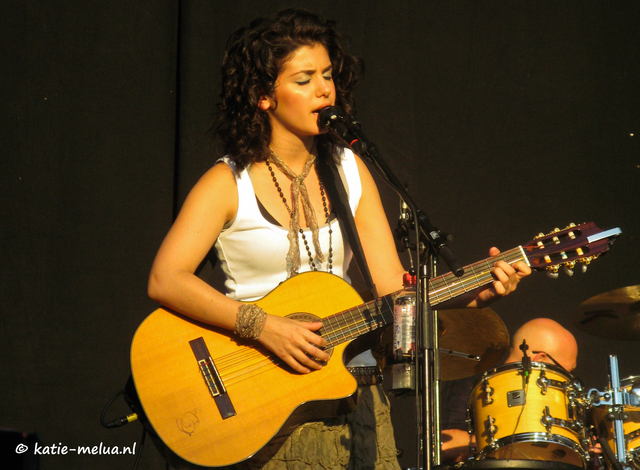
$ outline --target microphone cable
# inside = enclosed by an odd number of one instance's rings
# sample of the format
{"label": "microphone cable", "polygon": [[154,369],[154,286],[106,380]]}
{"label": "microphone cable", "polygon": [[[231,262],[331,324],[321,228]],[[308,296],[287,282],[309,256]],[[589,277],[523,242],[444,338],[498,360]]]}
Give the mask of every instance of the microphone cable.
{"label": "microphone cable", "polygon": [[[111,398],[105,406],[101,414],[100,419],[102,426],[109,429],[117,428],[134,421],[138,419],[137,413],[132,413],[118,418],[109,422],[106,421],[106,413],[113,403],[119,396],[124,395],[125,390],[120,390]],[[132,470],[136,470],[139,464],[144,446],[147,432],[144,426],[142,428],[142,435],[140,441],[139,451],[136,456]]]}
{"label": "microphone cable", "polygon": [[105,417],[108,410],[111,406],[115,400],[115,399],[124,394],[125,390],[120,390],[111,398],[103,410],[100,417],[101,423],[105,428],[112,428],[119,427],[134,421],[138,419],[138,415],[136,413],[132,413],[118,418],[107,423]]}

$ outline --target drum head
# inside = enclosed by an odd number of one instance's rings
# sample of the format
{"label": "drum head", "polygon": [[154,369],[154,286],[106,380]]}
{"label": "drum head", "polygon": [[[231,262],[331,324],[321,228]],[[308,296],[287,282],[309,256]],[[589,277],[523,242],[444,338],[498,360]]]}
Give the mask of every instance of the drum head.
{"label": "drum head", "polygon": [[443,465],[432,467],[438,470],[579,470],[583,468],[565,463],[536,460],[491,460],[472,460],[451,465]]}

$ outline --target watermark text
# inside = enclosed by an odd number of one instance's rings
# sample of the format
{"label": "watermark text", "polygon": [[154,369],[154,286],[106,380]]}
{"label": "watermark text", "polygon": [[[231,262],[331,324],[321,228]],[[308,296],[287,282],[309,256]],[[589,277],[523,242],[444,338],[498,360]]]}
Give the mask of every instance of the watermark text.
{"label": "watermark text", "polygon": [[[85,455],[135,455],[137,442],[130,446],[109,446],[102,443],[98,445],[92,446],[82,446],[70,447],[60,443],[48,445],[42,445],[38,443],[34,443],[33,452],[34,455],[66,455],[70,454]],[[29,451],[29,446],[22,443],[16,447],[16,454],[23,454]]]}

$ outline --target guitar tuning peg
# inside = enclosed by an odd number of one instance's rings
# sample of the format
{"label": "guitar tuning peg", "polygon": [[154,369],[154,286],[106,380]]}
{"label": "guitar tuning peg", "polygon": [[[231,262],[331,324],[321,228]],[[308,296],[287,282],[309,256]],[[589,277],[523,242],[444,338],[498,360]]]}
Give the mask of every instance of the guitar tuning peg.
{"label": "guitar tuning peg", "polygon": [[546,275],[550,278],[554,279],[558,278],[559,274],[557,271],[546,271]]}
{"label": "guitar tuning peg", "polygon": [[570,277],[573,276],[574,272],[573,270],[575,267],[576,263],[575,261],[571,261],[564,264],[564,270],[566,274]]}
{"label": "guitar tuning peg", "polygon": [[586,273],[587,269],[588,269],[588,265],[586,264],[582,264],[581,267],[582,273]]}

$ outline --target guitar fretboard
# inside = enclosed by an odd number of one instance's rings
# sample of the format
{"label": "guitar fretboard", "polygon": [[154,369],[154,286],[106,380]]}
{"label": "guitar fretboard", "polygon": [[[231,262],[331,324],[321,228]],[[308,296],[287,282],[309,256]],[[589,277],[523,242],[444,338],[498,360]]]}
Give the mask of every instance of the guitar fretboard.
{"label": "guitar fretboard", "polygon": [[[327,348],[331,348],[377,329],[393,323],[394,300],[401,291],[397,291],[377,299],[327,317],[323,321],[323,326],[320,332],[328,343]],[[493,277],[491,271],[496,261],[503,260],[509,264],[513,264],[519,261],[528,261],[523,249],[519,246],[494,257],[466,266],[462,277],[456,277],[452,272],[437,277],[429,281],[429,300],[432,306],[437,305],[493,282]]]}

